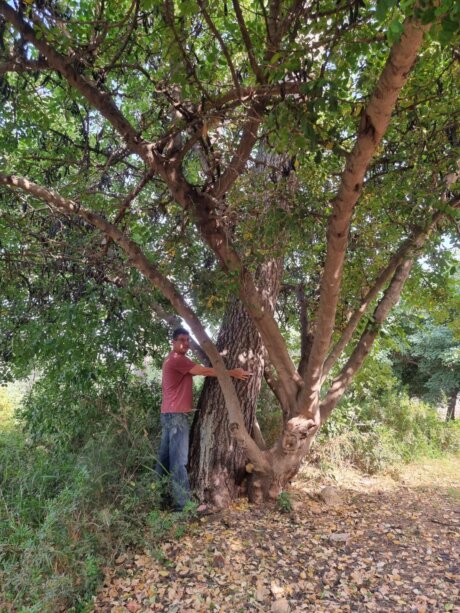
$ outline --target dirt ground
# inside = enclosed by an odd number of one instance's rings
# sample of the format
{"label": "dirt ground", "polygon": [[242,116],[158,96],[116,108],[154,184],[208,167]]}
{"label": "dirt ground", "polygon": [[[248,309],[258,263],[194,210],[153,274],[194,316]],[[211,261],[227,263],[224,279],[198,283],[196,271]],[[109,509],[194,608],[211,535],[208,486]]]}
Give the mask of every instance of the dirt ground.
{"label": "dirt ground", "polygon": [[[277,507],[255,508],[242,501],[224,512],[198,520],[191,525],[184,536],[165,541],[153,556],[143,552],[121,557],[113,568],[107,569],[104,587],[95,599],[94,612],[133,613],[145,611],[179,613],[214,611],[230,612],[257,611],[283,613],[302,611],[323,612],[341,612],[394,611],[408,613],[441,612],[460,612],[460,538],[460,457],[403,466],[384,476],[366,477],[351,470],[336,471],[327,476],[307,466]],[[331,494],[339,497],[328,504],[321,499],[320,492],[326,486],[334,487]]]}

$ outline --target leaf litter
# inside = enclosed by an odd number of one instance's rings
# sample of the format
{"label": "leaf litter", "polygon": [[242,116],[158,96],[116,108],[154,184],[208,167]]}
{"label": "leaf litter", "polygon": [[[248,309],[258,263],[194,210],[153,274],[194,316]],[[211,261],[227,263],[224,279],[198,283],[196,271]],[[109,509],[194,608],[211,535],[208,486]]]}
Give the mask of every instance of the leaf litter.
{"label": "leaf litter", "polygon": [[460,612],[459,530],[460,526],[460,460],[452,460],[458,469],[442,475],[435,462],[423,475],[405,468],[404,479],[360,477],[353,472],[330,479],[340,498],[340,504],[328,505],[319,494],[325,484],[324,476],[312,477],[310,469],[293,484],[289,492],[293,505],[291,513],[283,513],[276,507],[254,507],[240,500],[230,508],[195,522],[186,535],[162,543],[159,555],[151,556],[146,551],[120,555],[113,568],[106,568],[104,586],[95,598],[93,612],[129,613],[156,612],[181,613],[253,611],[288,613],[303,611],[349,613],[396,611],[414,613]]}

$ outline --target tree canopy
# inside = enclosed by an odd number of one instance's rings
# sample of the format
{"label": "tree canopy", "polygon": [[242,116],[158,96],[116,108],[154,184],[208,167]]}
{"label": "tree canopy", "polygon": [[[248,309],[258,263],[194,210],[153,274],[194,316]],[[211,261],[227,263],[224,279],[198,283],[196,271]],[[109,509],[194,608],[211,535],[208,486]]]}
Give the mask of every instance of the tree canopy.
{"label": "tree canopy", "polygon": [[[434,272],[451,258],[445,237],[458,242],[458,78],[458,2],[315,2],[275,0],[66,2],[0,2],[0,91],[3,103],[0,119],[0,204],[3,367],[70,363],[87,355],[86,376],[95,377],[94,367],[137,361],[163,347],[157,321],[170,321],[174,310],[186,322],[219,374],[233,436],[244,447],[257,475],[271,475],[263,496],[275,494],[298,466],[320,424],[334,408],[371,349],[373,341],[411,273],[411,284],[424,278],[421,254]],[[271,450],[261,449],[246,428],[237,395],[207,329],[217,325],[230,298],[238,296],[260,336],[268,357],[271,386],[284,411],[284,434]],[[273,258],[283,262],[280,296],[273,313],[257,277],[262,265]]]}

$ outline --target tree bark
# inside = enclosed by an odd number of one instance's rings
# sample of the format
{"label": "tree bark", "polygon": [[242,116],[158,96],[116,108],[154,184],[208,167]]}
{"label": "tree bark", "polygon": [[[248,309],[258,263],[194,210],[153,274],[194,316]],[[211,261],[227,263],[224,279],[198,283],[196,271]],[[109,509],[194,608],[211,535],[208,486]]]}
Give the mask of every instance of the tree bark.
{"label": "tree bark", "polygon": [[448,399],[447,411],[446,416],[446,421],[456,420],[455,419],[455,411],[457,400],[457,398],[459,391],[458,389],[454,389]]}
{"label": "tree bark", "polygon": [[[247,454],[231,435],[224,399],[217,379],[207,378],[198,403],[198,411],[195,417],[191,433],[190,458],[190,474],[192,485],[200,499],[220,508],[227,506],[243,489],[246,472]],[[228,368],[241,367],[254,373],[248,382],[234,382],[241,405],[247,430],[257,440],[257,424],[255,424],[255,412],[265,365],[265,351],[259,334],[242,303],[235,299],[229,306],[224,318],[217,342],[218,351],[222,354]],[[272,311],[278,294],[282,268],[281,261],[270,261],[262,266],[259,275],[259,288],[263,291]]]}

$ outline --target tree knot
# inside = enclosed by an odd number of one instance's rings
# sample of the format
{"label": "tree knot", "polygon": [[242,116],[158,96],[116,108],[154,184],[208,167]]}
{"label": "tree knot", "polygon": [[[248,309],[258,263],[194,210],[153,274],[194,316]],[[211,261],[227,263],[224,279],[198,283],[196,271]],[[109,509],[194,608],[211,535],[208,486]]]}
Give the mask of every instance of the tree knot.
{"label": "tree knot", "polygon": [[237,436],[239,430],[239,426],[238,423],[234,422],[232,422],[229,426],[230,432],[232,436]]}

